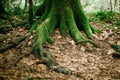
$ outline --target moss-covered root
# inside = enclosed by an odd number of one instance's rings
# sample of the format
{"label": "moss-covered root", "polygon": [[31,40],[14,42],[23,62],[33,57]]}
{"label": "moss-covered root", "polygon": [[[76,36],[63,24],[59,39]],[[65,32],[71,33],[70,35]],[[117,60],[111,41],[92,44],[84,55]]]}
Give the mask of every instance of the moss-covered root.
{"label": "moss-covered root", "polygon": [[65,37],[68,33],[69,35],[68,29],[65,18],[64,14],[61,14],[60,17],[60,31],[61,35]]}
{"label": "moss-covered root", "polygon": [[38,38],[41,38],[41,42],[42,44],[48,42],[50,42],[51,44],[52,40],[49,36],[49,35],[53,33],[54,30],[56,25],[57,25],[57,21],[58,19],[56,15],[56,11],[54,3],[51,8],[52,8],[46,19],[40,24],[38,25],[37,29],[37,33],[35,39],[36,42]]}
{"label": "moss-covered root", "polygon": [[101,33],[102,31],[93,27],[91,24],[89,24],[93,33]]}
{"label": "moss-covered root", "polygon": [[42,62],[46,65],[49,69],[53,67],[51,66],[55,66],[56,62],[55,57],[54,59],[53,55],[48,52],[43,50],[44,51],[40,53]]}
{"label": "moss-covered root", "polygon": [[[75,20],[77,24],[79,29],[83,29],[89,38],[92,38],[93,37],[93,33],[98,33],[102,31],[96,29],[92,26],[90,24],[87,18],[84,13],[83,9],[79,0],[74,0],[73,3],[71,3],[72,6],[74,11],[73,11],[75,16]],[[77,6],[74,6],[75,5]]]}
{"label": "moss-covered root", "polygon": [[56,5],[55,5],[53,0],[52,1],[52,3],[50,11],[48,15],[42,23],[38,25],[36,34],[35,38],[34,42],[35,40],[35,43],[33,47],[33,50],[35,50],[40,54],[41,58],[41,59],[43,62],[44,63],[49,67],[47,68],[51,68],[54,64],[55,66],[55,58],[52,56],[53,55],[43,49],[42,45],[45,43],[50,42],[48,43],[52,43],[53,42],[50,36],[50,34],[52,34],[54,30],[56,25],[57,25],[57,21],[58,19],[56,15]]}
{"label": "moss-covered root", "polygon": [[40,56],[43,64],[44,63],[49,69],[56,64],[55,59],[52,54],[51,54],[43,49],[40,37],[39,39],[36,39],[38,40],[34,43],[33,47],[33,51],[36,51]]}
{"label": "moss-covered root", "polygon": [[76,43],[80,43],[78,42],[83,41],[89,40],[85,38],[79,31],[75,22],[73,13],[71,8],[69,7],[67,7],[66,14],[66,20],[69,30],[70,33]]}

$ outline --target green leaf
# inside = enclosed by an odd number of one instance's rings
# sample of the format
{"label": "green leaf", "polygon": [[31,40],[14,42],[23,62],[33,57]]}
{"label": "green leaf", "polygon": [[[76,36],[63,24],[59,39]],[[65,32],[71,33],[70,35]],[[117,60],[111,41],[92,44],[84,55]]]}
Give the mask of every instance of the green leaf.
{"label": "green leaf", "polygon": [[32,80],[34,79],[30,77],[26,80]]}
{"label": "green leaf", "polygon": [[112,44],[111,46],[116,52],[120,52],[120,46],[116,44]]}

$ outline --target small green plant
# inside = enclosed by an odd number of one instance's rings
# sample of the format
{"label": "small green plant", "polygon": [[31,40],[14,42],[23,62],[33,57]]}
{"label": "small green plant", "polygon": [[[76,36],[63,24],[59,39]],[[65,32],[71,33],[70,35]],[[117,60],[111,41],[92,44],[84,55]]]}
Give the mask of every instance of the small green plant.
{"label": "small green plant", "polygon": [[120,52],[120,45],[118,45],[115,43],[110,46],[117,52]]}
{"label": "small green plant", "polygon": [[119,28],[120,30],[120,20],[117,20],[115,24],[117,28]]}
{"label": "small green plant", "polygon": [[105,23],[103,22],[107,23],[111,23],[112,25],[109,26],[105,25],[102,27],[107,28],[113,28],[120,29],[120,18],[119,20],[120,14],[119,13],[108,11],[106,11],[102,12],[104,11],[100,11],[96,13],[88,14],[88,17],[90,18],[88,18],[90,22],[97,22],[102,23],[100,22]]}
{"label": "small green plant", "polygon": [[1,27],[4,23],[4,21],[2,20],[0,20],[0,25]]}
{"label": "small green plant", "polygon": [[101,20],[106,22],[110,22],[113,18],[112,18],[114,14],[114,12],[108,11],[106,12],[100,11],[96,13],[95,16],[95,17],[100,19]]}
{"label": "small green plant", "polygon": [[112,57],[115,58],[120,59],[120,45],[118,45],[115,43],[110,46],[116,51],[112,53]]}
{"label": "small green plant", "polygon": [[33,78],[32,77],[28,77],[27,80],[33,80]]}
{"label": "small green plant", "polygon": [[13,14],[18,15],[22,14],[22,9],[19,7],[14,7]]}
{"label": "small green plant", "polygon": [[96,16],[95,18],[96,13],[91,13],[87,14],[88,16],[88,20],[91,22],[100,22],[100,21]]}

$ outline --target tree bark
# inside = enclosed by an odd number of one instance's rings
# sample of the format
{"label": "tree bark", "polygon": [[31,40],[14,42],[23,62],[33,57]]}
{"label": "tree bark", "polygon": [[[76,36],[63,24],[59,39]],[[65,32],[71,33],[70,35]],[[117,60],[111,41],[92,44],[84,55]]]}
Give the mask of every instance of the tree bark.
{"label": "tree bark", "polygon": [[0,19],[6,19],[5,15],[4,17],[5,11],[4,0],[0,0]]}
{"label": "tree bark", "polygon": [[4,0],[1,0],[0,3],[0,13],[5,13],[4,2]]}
{"label": "tree bark", "polygon": [[93,33],[100,32],[100,30],[95,29],[89,22],[83,11],[81,4],[79,0],[44,0],[43,4],[42,4],[38,10],[35,15],[40,17],[40,19],[37,27],[36,28],[32,28],[36,26],[34,26],[30,29],[36,29],[36,32],[34,49],[39,51],[40,54],[42,58],[46,58],[47,60],[47,65],[49,65],[49,67],[53,66],[55,64],[54,59],[55,58],[50,56],[52,55],[47,55],[47,54],[44,49],[43,51],[42,44],[49,42],[47,43],[51,43],[53,42],[51,37],[50,36],[58,25],[59,24],[61,34],[65,36],[69,33],[76,43],[84,42],[88,42],[92,43],[89,39],[85,38],[80,32],[79,29],[83,29],[83,30],[89,38],[91,38],[93,37]]}
{"label": "tree bark", "polygon": [[32,26],[33,22],[33,4],[32,0],[29,0],[29,20],[30,28]]}

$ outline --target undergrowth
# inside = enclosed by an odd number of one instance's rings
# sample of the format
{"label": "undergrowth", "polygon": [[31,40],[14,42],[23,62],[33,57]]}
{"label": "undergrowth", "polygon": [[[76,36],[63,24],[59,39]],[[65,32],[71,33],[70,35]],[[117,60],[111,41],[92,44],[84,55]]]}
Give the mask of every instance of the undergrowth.
{"label": "undergrowth", "polygon": [[[111,27],[112,26],[112,28],[116,28],[119,29],[120,29],[120,13],[113,12],[109,11],[99,11],[95,13],[88,14],[89,18],[89,21],[92,22],[106,23],[108,23],[113,24],[110,26],[107,26],[107,28],[108,27],[111,28]],[[104,24],[104,27],[106,27],[106,24],[105,26]]]}

